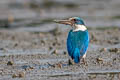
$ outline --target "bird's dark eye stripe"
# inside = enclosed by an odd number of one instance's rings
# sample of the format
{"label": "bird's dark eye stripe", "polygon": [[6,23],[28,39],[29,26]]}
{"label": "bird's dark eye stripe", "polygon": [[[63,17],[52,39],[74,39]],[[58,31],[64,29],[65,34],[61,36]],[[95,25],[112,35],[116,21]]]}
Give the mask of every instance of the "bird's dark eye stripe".
{"label": "bird's dark eye stripe", "polygon": [[75,21],[76,21],[76,19],[72,19]]}

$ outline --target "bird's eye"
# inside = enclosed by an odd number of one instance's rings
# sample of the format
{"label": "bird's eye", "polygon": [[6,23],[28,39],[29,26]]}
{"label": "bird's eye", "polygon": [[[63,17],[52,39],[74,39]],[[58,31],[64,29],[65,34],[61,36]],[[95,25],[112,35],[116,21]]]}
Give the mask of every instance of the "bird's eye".
{"label": "bird's eye", "polygon": [[73,20],[76,21],[76,19]]}
{"label": "bird's eye", "polygon": [[76,22],[76,19],[71,19],[72,22]]}

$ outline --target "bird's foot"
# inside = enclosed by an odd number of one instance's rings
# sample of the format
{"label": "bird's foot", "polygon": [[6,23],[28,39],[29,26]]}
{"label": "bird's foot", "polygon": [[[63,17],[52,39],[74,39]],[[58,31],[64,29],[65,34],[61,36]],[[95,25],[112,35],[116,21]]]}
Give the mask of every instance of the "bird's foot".
{"label": "bird's foot", "polygon": [[85,59],[84,57],[82,60],[82,64],[85,64],[83,65],[88,66],[88,64],[86,60]]}
{"label": "bird's foot", "polygon": [[68,65],[74,65],[75,64],[73,60],[71,59],[68,60]]}

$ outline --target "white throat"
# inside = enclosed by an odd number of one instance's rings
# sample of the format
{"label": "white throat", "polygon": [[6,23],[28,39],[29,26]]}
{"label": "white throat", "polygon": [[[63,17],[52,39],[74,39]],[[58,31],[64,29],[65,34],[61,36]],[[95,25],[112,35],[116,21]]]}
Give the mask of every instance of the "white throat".
{"label": "white throat", "polygon": [[80,31],[78,30],[83,31],[87,30],[87,29],[84,25],[80,25],[74,24],[74,28],[73,31],[75,32],[76,31]]}

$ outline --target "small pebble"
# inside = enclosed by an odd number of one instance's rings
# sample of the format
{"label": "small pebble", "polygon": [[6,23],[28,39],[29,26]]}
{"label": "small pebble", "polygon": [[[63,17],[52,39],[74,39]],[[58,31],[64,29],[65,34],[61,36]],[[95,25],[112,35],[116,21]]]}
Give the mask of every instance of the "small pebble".
{"label": "small pebble", "polygon": [[11,40],[15,40],[15,36],[10,37],[13,39]]}
{"label": "small pebble", "polygon": [[97,41],[96,37],[92,34],[91,35],[91,41]]}
{"label": "small pebble", "polygon": [[106,41],[111,44],[113,42],[110,40]]}
{"label": "small pebble", "polygon": [[54,48],[51,46],[49,46],[49,50],[52,50]]}
{"label": "small pebble", "polygon": [[39,33],[40,38],[41,37],[42,37],[46,36],[42,33]]}
{"label": "small pebble", "polygon": [[57,45],[60,46],[61,44],[57,42]]}
{"label": "small pebble", "polygon": [[62,64],[60,63],[58,63],[57,66],[58,68],[62,68]]}
{"label": "small pebble", "polygon": [[57,54],[57,50],[55,50],[51,53],[53,54]]}
{"label": "small pebble", "polygon": [[18,43],[16,43],[15,42],[14,47],[17,47],[18,45]]}
{"label": "small pebble", "polygon": [[4,50],[4,48],[0,48],[0,50]]}
{"label": "small pebble", "polygon": [[33,42],[33,45],[37,45],[37,42]]}
{"label": "small pebble", "polygon": [[14,21],[14,16],[13,15],[9,15],[8,17],[8,21],[9,23],[13,23]]}
{"label": "small pebble", "polygon": [[64,51],[63,54],[66,55],[67,53],[68,52]]}
{"label": "small pebble", "polygon": [[18,74],[13,74],[12,77],[13,78],[19,77],[16,75]]}
{"label": "small pebble", "polygon": [[0,50],[5,50],[3,51],[7,50],[4,48],[0,48]]}
{"label": "small pebble", "polygon": [[89,76],[91,79],[96,78],[96,74],[92,74],[94,75],[89,75]]}
{"label": "small pebble", "polygon": [[102,48],[100,51],[100,52],[107,51],[107,49],[106,48]]}
{"label": "small pebble", "polygon": [[2,51],[7,52],[7,49],[5,48],[0,48],[0,50],[4,50]]}
{"label": "small pebble", "polygon": [[45,41],[43,40],[41,40],[41,44],[44,45],[45,45]]}
{"label": "small pebble", "polygon": [[25,68],[25,71],[29,70],[28,71],[35,69],[34,68],[34,67],[28,67],[30,68]]}
{"label": "small pebble", "polygon": [[12,78],[16,78],[17,77],[21,78],[25,77],[25,72],[19,72],[18,74],[14,74],[13,73]]}
{"label": "small pebble", "polygon": [[13,65],[13,62],[12,61],[8,61],[7,65]]}
{"label": "small pebble", "polygon": [[116,61],[117,59],[118,58],[113,58],[113,61]]}
{"label": "small pebble", "polygon": [[55,46],[56,46],[57,43],[55,42],[54,41],[52,45]]}
{"label": "small pebble", "polygon": [[104,61],[102,60],[104,59],[100,58],[95,59],[98,61],[96,62]]}
{"label": "small pebble", "polygon": [[113,48],[108,50],[110,51],[108,52],[115,52],[115,53],[119,51],[118,48]]}
{"label": "small pebble", "polygon": [[25,72],[19,72],[18,76],[20,77],[18,78],[21,78],[25,76]]}
{"label": "small pebble", "polygon": [[35,68],[34,67],[30,67],[31,70]]}

